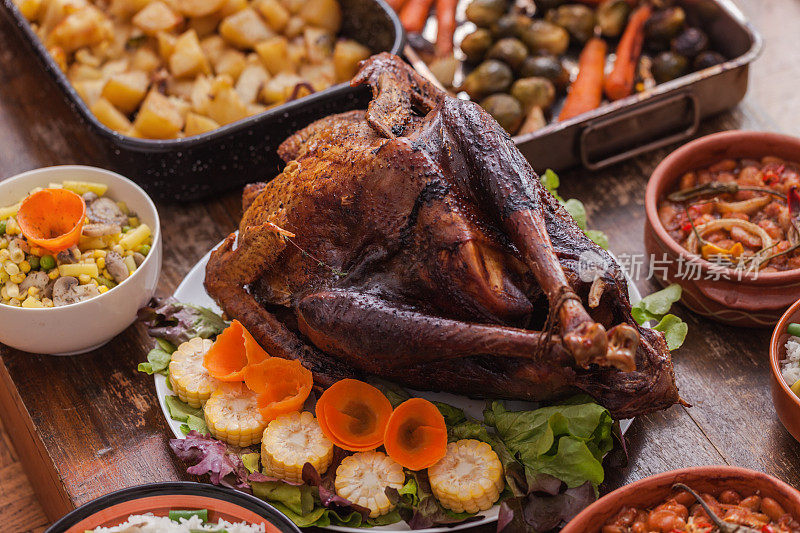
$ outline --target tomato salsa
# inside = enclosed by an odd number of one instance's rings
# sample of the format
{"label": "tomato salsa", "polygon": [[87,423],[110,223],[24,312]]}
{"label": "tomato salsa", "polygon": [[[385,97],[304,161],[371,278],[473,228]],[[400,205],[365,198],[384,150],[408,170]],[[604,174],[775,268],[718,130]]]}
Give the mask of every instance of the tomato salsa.
{"label": "tomato salsa", "polygon": [[707,493],[700,495],[714,515],[713,519],[699,503],[694,495],[682,489],[660,504],[650,509],[642,509],[628,506],[624,507],[602,527],[601,533],[722,533],[728,530],[715,523],[717,521],[750,528],[742,531],[755,531],[761,533],[800,533],[800,524],[775,500],[757,493],[746,496],[732,490],[725,490],[715,496]]}
{"label": "tomato salsa", "polygon": [[678,188],[661,201],[658,212],[660,220],[670,235],[684,248],[708,261],[729,267],[761,272],[776,272],[800,268],[800,179],[800,164],[771,156],[760,159],[725,159],[708,167],[688,172],[681,177]]}

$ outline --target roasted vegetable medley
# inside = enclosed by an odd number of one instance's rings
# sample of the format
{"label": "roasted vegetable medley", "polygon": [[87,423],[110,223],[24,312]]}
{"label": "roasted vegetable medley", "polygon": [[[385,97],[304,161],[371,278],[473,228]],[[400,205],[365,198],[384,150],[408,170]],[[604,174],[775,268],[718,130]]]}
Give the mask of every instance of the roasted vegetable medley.
{"label": "roasted vegetable medley", "polygon": [[167,139],[197,135],[352,78],[359,62],[371,51],[353,40],[339,38],[342,12],[336,0],[14,0],[84,101],[100,122],[112,129],[129,136],[157,139]]}
{"label": "roasted vegetable medley", "polygon": [[[670,2],[649,3],[624,0],[604,0],[600,2],[571,3],[560,0],[536,1],[533,7],[503,0],[472,0],[466,8],[466,17],[476,28],[464,36],[460,44],[461,55],[467,66],[467,75],[455,89],[466,92],[470,98],[480,103],[511,135],[528,133],[546,125],[548,116],[564,120],[598,107],[605,98],[613,101],[687,74],[726,61],[722,55],[712,49],[708,37],[701,29],[688,25],[683,8]],[[453,83],[454,68],[442,68],[447,62],[440,57],[431,61],[431,69],[445,85]],[[573,58],[579,55],[577,67]]]}
{"label": "roasted vegetable medley", "polygon": [[686,249],[710,261],[732,267],[765,273],[800,268],[800,230],[798,217],[800,213],[800,165],[770,155],[761,159],[726,159],[708,167],[685,173],[680,180],[678,189],[666,197],[659,206],[659,218],[670,235]]}
{"label": "roasted vegetable medley", "polygon": [[[152,244],[151,228],[140,220],[124,203],[104,196],[107,188],[105,184],[72,181],[50,184],[47,189],[34,189],[28,197],[11,206],[0,208],[0,300],[3,304],[28,308],[58,307],[86,300],[106,292],[125,280],[140,266],[149,252]],[[81,218],[70,224],[70,233],[51,230],[68,210],[63,201],[70,196],[75,197],[81,208],[77,215]],[[38,211],[42,206],[33,201],[37,195],[46,195],[45,201],[57,201],[50,211]],[[44,240],[37,234],[42,227],[46,232]]]}

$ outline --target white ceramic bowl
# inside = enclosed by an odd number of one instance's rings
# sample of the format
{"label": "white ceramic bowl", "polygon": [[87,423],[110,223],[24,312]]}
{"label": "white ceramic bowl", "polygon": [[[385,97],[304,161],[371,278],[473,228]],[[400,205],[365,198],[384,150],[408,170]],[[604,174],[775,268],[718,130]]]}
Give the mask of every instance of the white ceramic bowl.
{"label": "white ceramic bowl", "polygon": [[14,204],[28,194],[33,188],[67,180],[91,181],[108,184],[107,196],[117,201],[124,201],[153,231],[153,244],[143,263],[130,277],[112,289],[94,298],[66,306],[50,308],[21,308],[0,304],[0,342],[17,349],[34,353],[60,355],[70,355],[87,352],[105,344],[135,321],[137,310],[147,303],[155,291],[161,268],[162,256],[162,243],[159,217],[155,206],[146,193],[137,185],[123,176],[107,170],[85,166],[56,166],[29,171],[0,182],[0,205]]}

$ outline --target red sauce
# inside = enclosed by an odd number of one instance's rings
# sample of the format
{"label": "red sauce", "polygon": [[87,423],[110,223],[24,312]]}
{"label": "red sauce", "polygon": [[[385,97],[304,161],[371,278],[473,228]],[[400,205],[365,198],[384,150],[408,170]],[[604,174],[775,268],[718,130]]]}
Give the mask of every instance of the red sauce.
{"label": "red sauce", "polygon": [[[659,218],[670,235],[686,249],[710,261],[732,267],[768,272],[786,271],[800,267],[800,233],[795,227],[787,198],[795,194],[794,189],[800,187],[800,165],[774,157],[765,157],[760,160],[748,159],[727,159],[705,168],[689,172],[683,175],[675,192],[690,192],[694,188],[710,184],[732,184],[737,186],[737,191],[695,196],[682,201],[663,200],[659,206]],[[761,190],[746,190],[755,187]]]}
{"label": "red sauce", "polygon": [[[717,533],[721,530],[712,523],[707,514],[690,493],[677,491],[674,496],[655,507],[646,510],[633,507],[624,507],[600,529],[602,533]],[[774,499],[756,493],[745,497],[736,491],[726,490],[716,496],[709,494],[701,494],[703,499],[717,516],[726,522],[752,528],[763,533],[800,533],[800,524]]]}

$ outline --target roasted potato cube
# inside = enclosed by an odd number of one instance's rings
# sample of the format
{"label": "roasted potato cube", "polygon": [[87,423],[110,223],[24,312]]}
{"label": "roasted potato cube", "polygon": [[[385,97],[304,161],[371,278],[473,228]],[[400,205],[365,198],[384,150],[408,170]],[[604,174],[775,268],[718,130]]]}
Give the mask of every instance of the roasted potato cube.
{"label": "roasted potato cube", "polygon": [[292,94],[295,90],[296,86],[304,82],[304,80],[294,73],[282,72],[271,79],[265,84],[260,94],[261,100],[268,105],[282,103],[286,101]]}
{"label": "roasted potato cube", "polygon": [[246,63],[245,55],[241,52],[233,49],[225,50],[214,65],[214,70],[217,75],[229,75],[233,80],[237,79],[245,67]]}
{"label": "roasted potato cube", "polygon": [[183,18],[169,7],[168,5],[160,0],[155,0],[148,4],[133,17],[132,21],[134,25],[148,35],[155,35],[159,33],[173,30],[182,22]]}
{"label": "roasted potato cube", "polygon": [[174,50],[177,37],[171,33],[165,32],[159,32],[156,36],[159,54],[164,62],[168,62],[169,58]]}
{"label": "roasted potato cube", "polygon": [[252,103],[247,105],[247,111],[249,116],[255,115],[263,112],[269,109],[268,107],[262,104],[258,103]]}
{"label": "roasted potato cube", "polygon": [[231,44],[239,48],[250,49],[254,48],[257,43],[273,36],[274,34],[268,27],[258,14],[252,8],[247,8],[238,12],[223,19],[219,27],[219,34]]}
{"label": "roasted potato cube", "polygon": [[132,71],[113,75],[107,82],[104,87],[101,95],[123,113],[129,114],[133,112],[143,100],[147,92],[149,85],[149,77],[144,71]]}
{"label": "roasted potato cube", "polygon": [[208,77],[204,76],[199,76],[194,80],[191,93],[188,99],[194,111],[199,114],[206,114],[211,94],[212,85]]}
{"label": "roasted potato cube", "polygon": [[173,0],[176,9],[187,17],[201,17],[215,12],[219,10],[225,2],[225,0]]}
{"label": "roasted potato cube", "polygon": [[334,36],[327,31],[323,29],[315,27],[307,27],[304,31],[304,38],[306,49],[306,55],[309,61],[313,63],[319,63],[331,57],[334,45]]}
{"label": "roasted potato cube", "polygon": [[111,129],[119,132],[126,133],[130,131],[132,127],[131,123],[125,115],[116,108],[113,104],[101,96],[90,108],[91,111],[100,122]]}
{"label": "roasted potato cube", "polygon": [[262,65],[258,64],[249,64],[241,73],[235,85],[235,89],[243,103],[248,104],[254,103],[263,86],[269,80],[269,75]]}
{"label": "roasted potato cube", "polygon": [[179,111],[167,97],[154,90],[149,92],[141,106],[134,122],[134,128],[146,138],[163,139],[175,138],[183,126],[183,120]]}
{"label": "roasted potato cube", "polygon": [[290,12],[277,0],[255,0],[253,6],[265,20],[272,30],[279,33],[283,31],[291,16]]}
{"label": "roasted potato cube", "polygon": [[129,68],[129,60],[125,57],[108,61],[102,65],[101,70],[104,79],[107,80],[117,74],[126,72]]}
{"label": "roasted potato cube", "polygon": [[314,64],[308,64],[301,66],[298,73],[302,79],[308,80],[314,90],[319,91],[323,90],[335,83],[334,65],[330,60],[325,62]]}
{"label": "roasted potato cube", "polygon": [[148,4],[150,0],[111,0],[109,8],[109,13],[120,19],[127,19],[142,10]]}
{"label": "roasted potato cube", "polygon": [[91,80],[99,80],[103,78],[101,70],[95,67],[80,63],[73,63],[69,68],[67,74],[68,79],[73,83],[80,81]]}
{"label": "roasted potato cube", "polygon": [[22,14],[28,21],[35,22],[39,17],[42,12],[43,0],[19,0],[16,4]]}
{"label": "roasted potato cube", "polygon": [[298,37],[289,43],[288,48],[288,57],[291,63],[295,65],[300,65],[305,63],[308,61],[307,52],[305,41],[302,37]]}
{"label": "roasted potato cube", "polygon": [[174,96],[167,96],[169,101],[179,113],[181,119],[185,124],[185,119],[187,115],[191,110],[191,104],[184,99],[180,97]]}
{"label": "roasted potato cube", "polygon": [[288,47],[288,42],[286,38],[282,36],[276,36],[256,44],[256,51],[270,74],[275,75],[281,72],[294,72],[296,69],[296,64],[289,58]]}
{"label": "roasted potato cube", "polygon": [[86,48],[83,48],[76,51],[74,55],[74,59],[76,63],[81,64],[87,65],[93,67],[100,67],[103,60],[99,57]]}
{"label": "roasted potato cube", "polygon": [[336,82],[341,82],[349,80],[356,74],[360,61],[368,58],[371,53],[369,49],[354,40],[346,39],[337,42],[334,48],[333,55],[333,60]]}
{"label": "roasted potato cube", "polygon": [[106,82],[104,79],[77,81],[72,82],[73,87],[86,104],[90,107],[100,98],[103,88]]}
{"label": "roasted potato cube", "polygon": [[176,96],[184,99],[188,101],[190,100],[194,87],[196,78],[185,78],[181,79],[171,78],[166,81],[166,94],[172,96]]}
{"label": "roasted potato cube", "polygon": [[131,68],[149,73],[160,67],[161,61],[158,54],[150,46],[141,46],[134,53],[131,60]]}
{"label": "roasted potato cube", "polygon": [[307,0],[279,0],[287,9],[292,15],[298,14]]}
{"label": "roasted potato cube", "polygon": [[186,117],[186,122],[184,130],[185,135],[188,136],[198,135],[204,133],[214,130],[220,127],[218,123],[210,118],[193,112],[189,112]]}
{"label": "roasted potato cube", "polygon": [[93,6],[89,5],[69,15],[54,27],[47,37],[47,43],[50,47],[55,46],[60,47],[67,54],[78,49],[95,45],[113,38],[114,30],[112,21],[101,11]]}
{"label": "roasted potato cube", "polygon": [[222,53],[226,50],[227,46],[224,40],[219,35],[215,34],[201,39],[200,44],[201,48],[208,59],[212,64],[216,64]]}
{"label": "roasted potato cube", "polygon": [[169,59],[169,65],[171,73],[176,77],[185,77],[194,76],[201,73],[206,74],[210,74],[211,70],[207,59],[201,48],[196,32],[193,30],[189,30],[184,33],[176,40],[174,49]]}
{"label": "roasted potato cube", "polygon": [[307,0],[300,11],[298,15],[310,25],[323,28],[335,35],[340,31],[342,17],[341,8],[337,0]]}
{"label": "roasted potato cube", "polygon": [[288,39],[292,39],[296,37],[301,36],[306,26],[306,22],[302,18],[298,16],[292,16],[287,23],[283,31],[283,33]]}
{"label": "roasted potato cube", "polygon": [[222,6],[219,11],[219,15],[223,18],[238,12],[248,7],[248,3],[247,0],[226,0]]}
{"label": "roasted potato cube", "polygon": [[238,94],[227,80],[223,77],[218,77],[212,84],[212,88],[209,102],[207,106],[207,113],[210,118],[222,125],[234,122],[248,116],[246,106],[241,100]]}
{"label": "roasted potato cube", "polygon": [[67,68],[67,55],[63,48],[59,46],[52,46],[48,48],[48,52],[61,70],[66,72]]}
{"label": "roasted potato cube", "polygon": [[216,35],[216,30],[221,18],[215,13],[203,16],[191,18],[189,22],[189,28],[195,30],[195,31],[200,39],[213,35]]}
{"label": "roasted potato cube", "polygon": [[68,15],[76,12],[82,9],[88,5],[87,0],[48,0],[43,7],[43,11],[40,15],[40,35],[48,35],[53,29],[57,25],[65,19]]}

